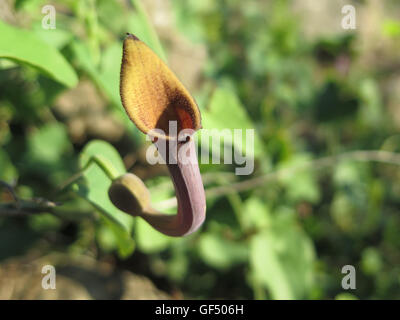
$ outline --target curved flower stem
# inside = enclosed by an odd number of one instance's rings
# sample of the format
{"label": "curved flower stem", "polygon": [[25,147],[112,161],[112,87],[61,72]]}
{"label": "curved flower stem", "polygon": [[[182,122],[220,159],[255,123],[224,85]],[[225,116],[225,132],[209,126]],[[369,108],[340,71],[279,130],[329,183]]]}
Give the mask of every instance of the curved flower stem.
{"label": "curved flower stem", "polygon": [[[168,141],[166,150],[170,149],[171,144],[175,143],[177,152],[172,154],[163,154],[169,151],[163,152],[159,149],[160,153],[166,161],[172,179],[174,184],[178,206],[178,211],[176,215],[169,215],[161,213],[150,206],[144,209],[140,216],[156,229],[160,232],[170,236],[182,236],[190,234],[197,230],[204,221],[205,217],[206,205],[205,194],[202,179],[200,173],[193,139],[192,138],[187,142],[183,143]],[[185,154],[185,160],[181,160],[180,154]]]}

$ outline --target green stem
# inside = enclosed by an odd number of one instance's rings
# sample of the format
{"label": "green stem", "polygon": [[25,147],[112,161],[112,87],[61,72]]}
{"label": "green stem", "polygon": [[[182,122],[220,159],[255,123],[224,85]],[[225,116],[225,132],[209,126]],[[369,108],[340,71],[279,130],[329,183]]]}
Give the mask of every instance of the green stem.
{"label": "green stem", "polygon": [[66,181],[58,188],[57,189],[57,193],[67,188],[81,178],[83,174],[92,164],[96,164],[107,176],[112,182],[115,179],[120,175],[118,171],[109,163],[107,159],[103,158],[100,156],[91,156],[85,165],[82,169],[82,170],[72,176]]}

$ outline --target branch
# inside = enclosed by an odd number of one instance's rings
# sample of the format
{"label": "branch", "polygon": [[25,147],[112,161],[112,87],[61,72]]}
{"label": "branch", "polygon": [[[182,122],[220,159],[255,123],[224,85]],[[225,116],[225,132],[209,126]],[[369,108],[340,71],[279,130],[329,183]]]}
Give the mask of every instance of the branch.
{"label": "branch", "polygon": [[[258,177],[253,178],[243,181],[226,185],[209,188],[205,191],[207,197],[214,197],[223,196],[252,189],[256,187],[261,186],[270,181],[279,179],[286,175],[293,174],[298,171],[310,168],[317,170],[334,165],[343,160],[347,160],[365,162],[377,162],[396,165],[400,165],[400,154],[386,151],[375,150],[365,151],[358,150],[344,153],[338,155],[323,157],[298,165],[287,168],[279,169]],[[164,208],[171,208],[176,206],[176,198],[171,198],[158,203],[159,206],[164,206]]]}
{"label": "branch", "polygon": [[306,169],[311,167],[314,170],[318,170],[335,164],[343,160],[348,160],[364,162],[379,162],[389,164],[400,165],[400,154],[385,151],[374,150],[370,151],[352,151],[337,155],[324,157],[307,162],[303,164],[271,172],[262,176],[229,185],[216,187],[206,190],[206,196],[219,196],[237,192],[245,191],[264,184],[269,181],[279,179],[286,175],[295,173],[295,172]]}
{"label": "branch", "polygon": [[19,199],[18,202],[0,204],[0,216],[24,216],[46,212],[53,213],[53,209],[58,206],[58,204],[48,200],[40,198],[36,198],[28,200],[23,200]]}

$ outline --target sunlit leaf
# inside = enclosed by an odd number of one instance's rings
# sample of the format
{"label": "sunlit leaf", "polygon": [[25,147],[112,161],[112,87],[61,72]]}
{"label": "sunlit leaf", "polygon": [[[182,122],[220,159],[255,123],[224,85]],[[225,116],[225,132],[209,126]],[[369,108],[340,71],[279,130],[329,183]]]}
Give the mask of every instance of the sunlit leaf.
{"label": "sunlit leaf", "polygon": [[358,300],[357,296],[354,295],[350,293],[345,292],[347,293],[339,293],[339,294],[335,296],[335,300]]}
{"label": "sunlit leaf", "polygon": [[271,218],[270,214],[269,209],[265,203],[258,198],[254,197],[249,198],[244,204],[243,213],[245,216],[243,222],[248,229],[253,228],[259,230],[264,230],[270,226],[271,222]]}
{"label": "sunlit leaf", "polygon": [[28,154],[29,160],[43,162],[41,163],[53,164],[61,160],[63,155],[66,150],[71,150],[72,148],[71,144],[68,138],[67,130],[62,124],[58,123],[49,123],[35,131],[28,137]]}
{"label": "sunlit leaf", "polygon": [[1,170],[0,175],[0,179],[7,182],[8,183],[10,183],[16,179],[18,175],[16,168],[13,165],[7,153],[1,148],[0,149],[0,166]]}
{"label": "sunlit leaf", "polygon": [[[262,144],[257,134],[255,126],[238,98],[232,90],[223,88],[216,89],[211,98],[207,109],[202,111],[202,120],[203,128],[208,130],[215,129],[221,130],[226,129],[230,129],[231,134],[226,139],[228,145],[234,145],[237,152],[250,156],[259,156],[262,152]],[[254,149],[247,145],[246,140],[246,129],[250,129],[254,130]],[[234,140],[234,136],[233,129],[242,129],[242,133],[241,140]]]}
{"label": "sunlit leaf", "polygon": [[273,225],[267,230],[258,234],[251,239],[250,248],[250,263],[257,280],[268,289],[273,299],[295,299],[306,298],[310,291],[313,281],[313,264],[315,257],[313,246],[311,241],[295,223],[294,218],[291,212],[286,210],[280,210],[274,218]]}
{"label": "sunlit leaf", "polygon": [[275,240],[273,235],[268,233],[260,234],[252,238],[250,249],[250,261],[257,281],[259,281],[269,289],[273,298],[276,299],[294,299],[295,295],[292,287],[285,273],[281,262],[274,247]]}
{"label": "sunlit leaf", "polygon": [[[103,92],[110,100],[114,105],[121,106],[121,111],[122,109],[121,103],[120,101],[118,85],[119,81],[112,81],[112,79],[118,79],[119,71],[120,56],[122,55],[122,45],[119,51],[118,56],[113,58],[118,62],[118,68],[115,68],[115,64],[113,71],[108,68],[106,75],[102,74],[100,70],[96,66],[91,56],[89,48],[83,42],[75,41],[72,45],[73,51],[79,62],[79,66],[85,71],[100,88],[100,89],[104,90]],[[111,74],[111,82],[106,76]]]}
{"label": "sunlit leaf", "polygon": [[[119,250],[122,256],[129,254],[134,249],[134,244],[131,235],[134,219],[133,217],[124,213],[116,208],[109,199],[108,194],[108,189],[111,184],[111,180],[103,170],[94,163],[83,172],[84,181],[76,184],[74,189],[79,195],[87,200],[110,222],[109,226],[114,233],[119,245]],[[124,164],[117,151],[109,144],[103,141],[96,140],[90,142],[81,153],[80,162],[81,167],[84,168],[92,156],[100,156],[107,161],[106,165],[114,167],[111,169],[121,175],[125,172]]]}
{"label": "sunlit leaf", "polygon": [[246,261],[248,253],[247,248],[245,243],[228,241],[222,237],[215,234],[207,233],[209,234],[203,234],[200,240],[199,245],[199,253],[204,261],[204,262],[213,267],[220,269],[226,269],[235,264]]}
{"label": "sunlit leaf", "polygon": [[33,66],[46,75],[63,84],[69,87],[73,87],[78,83],[78,78],[74,70],[61,54],[52,46],[41,40],[34,32],[22,29],[16,28],[5,23],[0,20],[0,58],[6,58],[11,59],[19,63],[24,63]]}
{"label": "sunlit leaf", "polygon": [[307,201],[312,203],[316,203],[320,197],[319,187],[316,180],[315,174],[312,169],[312,167],[308,168],[302,168],[304,166],[311,160],[311,156],[299,154],[282,165],[281,164],[281,168],[295,168],[297,167],[301,169],[289,174],[284,175],[281,180],[284,185],[287,195],[290,200],[294,202],[303,201]]}
{"label": "sunlit leaf", "polygon": [[159,252],[167,248],[168,246],[174,239],[170,237],[164,235],[153,228],[147,222],[140,218],[136,221],[135,232],[135,240],[136,238],[138,248],[142,251],[146,253],[152,253]]}

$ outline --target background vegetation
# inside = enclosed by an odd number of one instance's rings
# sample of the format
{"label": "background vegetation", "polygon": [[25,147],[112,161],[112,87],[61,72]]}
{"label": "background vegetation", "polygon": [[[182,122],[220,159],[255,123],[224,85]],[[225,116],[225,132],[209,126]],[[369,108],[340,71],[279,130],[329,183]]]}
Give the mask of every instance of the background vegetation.
{"label": "background vegetation", "polygon": [[[120,1],[100,0],[80,1],[2,0],[0,6],[0,175],[3,187],[0,192],[0,269],[13,259],[30,261],[58,253],[68,260],[90,258],[107,265],[112,272],[124,270],[150,278],[157,288],[176,298],[315,299],[350,298],[373,299],[400,299],[400,173],[399,168],[400,130],[400,3],[396,1],[245,1],[223,0]],[[219,164],[201,165],[207,196],[207,220],[200,231],[186,238],[173,239],[159,234],[142,221],[118,211],[108,200],[107,191],[110,181],[101,169],[93,165],[81,175],[80,171],[92,154],[103,154],[118,172],[131,171],[144,179],[158,208],[175,212],[170,198],[175,194],[165,167],[149,165],[145,159],[146,141],[125,115],[119,99],[119,73],[122,41],[127,31],[137,35],[165,60],[194,95],[201,109],[204,128],[256,128],[255,172],[250,176],[234,176],[234,166]],[[357,30],[341,29],[341,7],[349,2],[357,8]],[[357,269],[357,290],[343,291],[341,268],[349,263]],[[43,30],[41,7],[50,3],[56,7],[56,30]],[[374,153],[350,153],[356,150],[378,150]],[[11,276],[0,273],[2,283]],[[98,290],[110,290],[105,285]]]}

